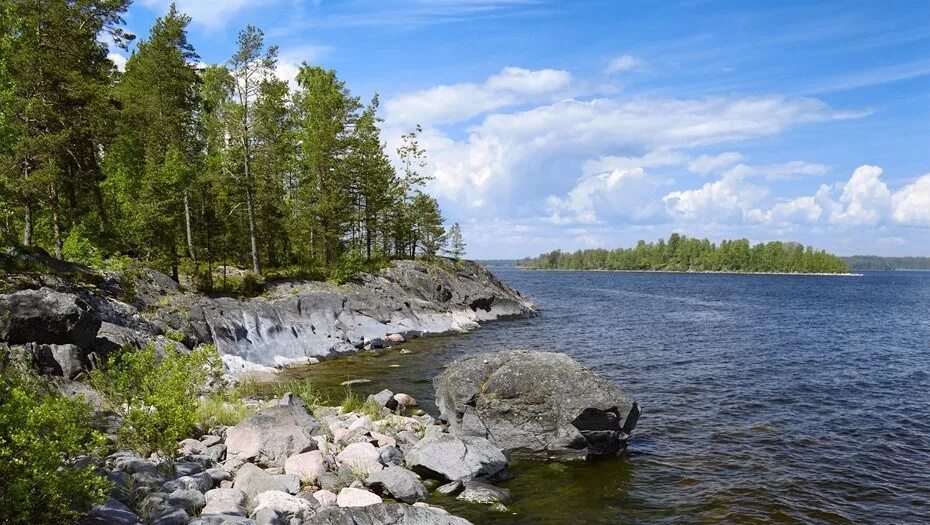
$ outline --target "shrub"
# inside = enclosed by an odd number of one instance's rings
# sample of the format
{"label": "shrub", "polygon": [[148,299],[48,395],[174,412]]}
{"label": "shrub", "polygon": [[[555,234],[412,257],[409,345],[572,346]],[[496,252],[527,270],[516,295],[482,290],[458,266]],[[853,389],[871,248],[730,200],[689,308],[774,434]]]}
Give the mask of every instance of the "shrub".
{"label": "shrub", "polygon": [[62,254],[66,260],[93,267],[98,268],[104,266],[104,260],[99,249],[93,245],[86,234],[84,227],[79,224],[72,228],[62,246]]}
{"label": "shrub", "polygon": [[172,346],[160,360],[153,345],[141,350],[126,348],[109,359],[105,365],[91,374],[91,383],[123,419],[119,434],[120,442],[144,456],[154,452],[170,458],[175,452],[178,442],[192,433],[198,421],[198,394],[210,377],[219,375],[221,367],[215,347],[205,345],[186,355],[179,352]]}
{"label": "shrub", "polygon": [[104,499],[109,485],[105,479],[95,474],[93,467],[76,468],[72,463],[79,455],[99,452],[105,442],[105,436],[91,427],[92,413],[90,406],[78,399],[70,399],[53,392],[37,379],[11,368],[0,373],[0,502],[0,523],[52,524],[74,522],[91,507]]}
{"label": "shrub", "polygon": [[226,426],[232,426],[237,424],[242,420],[252,414],[252,410],[248,407],[239,399],[226,400],[225,396],[217,395],[213,395],[200,402],[197,411],[197,420],[201,428],[208,428],[219,425]]}

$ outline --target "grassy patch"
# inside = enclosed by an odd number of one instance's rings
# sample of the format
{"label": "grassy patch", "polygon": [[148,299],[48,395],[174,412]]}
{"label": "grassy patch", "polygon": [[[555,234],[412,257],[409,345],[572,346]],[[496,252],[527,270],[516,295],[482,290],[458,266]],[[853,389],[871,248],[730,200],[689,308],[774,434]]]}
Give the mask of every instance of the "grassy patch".
{"label": "grassy patch", "polygon": [[201,428],[206,429],[216,426],[232,426],[237,424],[242,420],[253,413],[252,409],[245,405],[241,399],[228,399],[224,396],[214,395],[206,399],[202,400],[197,410],[197,418],[200,424]]}

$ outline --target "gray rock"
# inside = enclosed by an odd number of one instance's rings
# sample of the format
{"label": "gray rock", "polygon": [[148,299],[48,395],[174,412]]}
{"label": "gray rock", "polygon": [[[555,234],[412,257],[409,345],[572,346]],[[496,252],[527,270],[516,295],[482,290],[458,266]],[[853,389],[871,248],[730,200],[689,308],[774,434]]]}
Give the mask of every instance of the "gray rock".
{"label": "gray rock", "polygon": [[102,504],[95,506],[80,523],[82,525],[137,525],[140,521],[139,517],[130,509],[119,501],[111,498]]}
{"label": "gray rock", "polygon": [[300,490],[301,484],[301,480],[299,476],[291,474],[278,474],[273,477],[282,484],[286,488],[285,492],[292,495],[297,494]]}
{"label": "gray rock", "polygon": [[271,508],[265,507],[255,512],[252,517],[255,521],[256,525],[286,525],[283,519]]}
{"label": "gray rock", "polygon": [[322,489],[337,493],[343,488],[347,486],[351,481],[347,482],[341,479],[339,475],[333,472],[325,472],[318,477],[317,482]]}
{"label": "gray rock", "polygon": [[151,525],[185,525],[190,521],[190,517],[183,509],[175,509],[175,510],[151,520]]}
{"label": "gray rock", "polygon": [[474,481],[466,481],[464,484],[464,490],[458,495],[456,499],[473,503],[491,504],[500,503],[507,503],[510,499],[510,491],[485,483]]}
{"label": "gray rock", "polygon": [[200,463],[194,462],[189,462],[179,461],[174,463],[174,474],[178,477],[195,475],[204,471],[204,467]]}
{"label": "gray rock", "polygon": [[232,480],[232,474],[225,469],[221,467],[214,467],[207,470],[206,473],[213,481],[214,485],[224,481]]}
{"label": "gray rock", "polygon": [[404,525],[472,525],[469,521],[462,518],[443,513],[431,508],[412,506],[400,503],[383,503],[360,507],[323,507],[303,523],[306,525],[387,525],[391,524]]}
{"label": "gray rock", "polygon": [[227,453],[230,458],[249,460],[261,465],[271,467],[282,467],[288,457],[303,452],[316,449],[317,445],[312,436],[320,427],[319,423],[311,416],[305,407],[293,404],[268,407],[245,419],[238,424],[227,429],[226,440]]}
{"label": "gray rock", "polygon": [[204,494],[196,490],[176,490],[168,495],[167,501],[174,506],[183,509],[192,515],[199,513],[204,507],[206,503]]}
{"label": "gray rock", "polygon": [[486,437],[506,452],[591,457],[615,455],[622,447],[639,418],[639,408],[630,397],[609,381],[598,376],[564,354],[526,351],[506,351],[497,353],[474,355],[457,360],[435,379],[436,401],[442,417],[449,423],[450,431],[458,435]]}
{"label": "gray rock", "polygon": [[213,445],[206,448],[203,454],[216,462],[219,462],[225,460],[227,453],[227,446],[222,443]]}
{"label": "gray rock", "polygon": [[395,446],[388,445],[379,448],[380,461],[387,466],[395,465],[400,466],[404,466],[404,453]]}
{"label": "gray rock", "polygon": [[86,372],[89,368],[86,352],[76,345],[70,344],[57,345],[53,344],[33,344],[32,348],[34,363],[41,374],[59,376],[68,379],[74,379]]}
{"label": "gray rock", "polygon": [[407,503],[427,500],[428,493],[416,474],[402,467],[396,466],[391,466],[380,471],[372,473],[365,482],[375,493]]}
{"label": "gray rock", "polygon": [[375,394],[367,396],[369,400],[372,400],[380,406],[393,411],[397,408],[398,404],[394,397],[394,393],[387,389],[385,389]]}
{"label": "gray rock", "polygon": [[275,490],[287,492],[287,487],[278,479],[255,465],[250,463],[246,463],[236,472],[234,480],[234,488],[243,491],[250,500],[264,492],[271,490]]}
{"label": "gray rock", "polygon": [[49,288],[42,288],[38,290],[24,290],[5,295],[0,295],[0,339],[12,345],[32,342],[58,345],[71,344],[86,347],[92,342],[101,324],[100,316],[87,302],[75,295],[58,292]]}
{"label": "gray rock", "polygon": [[466,436],[461,438],[447,434],[438,433],[428,436],[420,441],[406,453],[407,467],[424,477],[445,480],[498,479],[504,475],[508,461],[501,451],[486,439],[478,437]]}
{"label": "gray rock", "polygon": [[154,471],[157,467],[156,463],[150,460],[144,459],[134,454],[126,452],[122,452],[110,456],[114,467],[119,470],[132,474],[148,471]]}
{"label": "gray rock", "polygon": [[203,515],[190,521],[188,525],[256,525],[255,520],[243,516],[231,515],[214,514],[210,515]]}
{"label": "gray rock", "polygon": [[454,495],[458,493],[463,490],[464,486],[463,481],[455,480],[440,486],[435,490],[437,493],[445,495]]}
{"label": "gray rock", "polygon": [[243,517],[247,515],[246,509],[247,499],[246,493],[241,490],[233,488],[219,488],[208,491],[205,495],[205,505],[200,514],[205,515],[216,514]]}
{"label": "gray rock", "polygon": [[165,482],[162,486],[161,491],[169,493],[178,490],[196,490],[200,492],[205,492],[213,488],[214,483],[212,478],[206,472],[202,472],[188,476],[182,476],[176,479]]}

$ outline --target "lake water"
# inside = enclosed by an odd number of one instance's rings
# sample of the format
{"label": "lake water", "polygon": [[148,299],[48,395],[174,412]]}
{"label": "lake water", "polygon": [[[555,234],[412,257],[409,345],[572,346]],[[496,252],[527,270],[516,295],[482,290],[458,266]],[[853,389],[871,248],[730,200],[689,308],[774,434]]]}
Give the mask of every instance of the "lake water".
{"label": "lake water", "polygon": [[513,491],[512,514],[498,514],[449,500],[433,500],[479,524],[582,523],[930,523],[930,272],[877,272],[858,277],[781,276],[585,272],[536,272],[494,267],[498,276],[533,299],[543,311],[537,319],[494,323],[468,335],[417,340],[408,356],[392,350],[380,357],[359,356],[317,364],[305,373],[326,384],[357,377],[375,380],[363,390],[376,391],[383,387],[407,391],[422,400],[433,414],[431,380],[446,363],[464,354],[510,348],[562,351],[614,381],[638,400],[644,411],[624,457],[592,464],[517,464],[512,479],[502,484]]}

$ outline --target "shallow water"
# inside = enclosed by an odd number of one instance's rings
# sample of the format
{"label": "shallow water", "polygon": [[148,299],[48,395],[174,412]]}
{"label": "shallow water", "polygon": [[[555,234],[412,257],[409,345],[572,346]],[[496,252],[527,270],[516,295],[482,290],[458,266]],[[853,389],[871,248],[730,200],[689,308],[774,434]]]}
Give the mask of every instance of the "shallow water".
{"label": "shallow water", "polygon": [[612,461],[571,465],[536,463],[515,464],[512,479],[504,483],[515,495],[510,514],[498,514],[450,500],[434,501],[478,523],[930,523],[930,272],[876,272],[854,277],[546,272],[494,268],[499,277],[531,297],[542,308],[542,316],[531,320],[494,323],[468,335],[425,339],[401,346],[414,352],[404,356],[394,349],[379,357],[363,356],[327,361],[299,373],[338,392],[346,379],[368,378],[373,382],[353,387],[364,394],[387,387],[412,393],[433,413],[431,380],[446,364],[460,355],[506,348],[530,348],[565,352],[617,383],[639,401],[644,411],[625,456]]}

